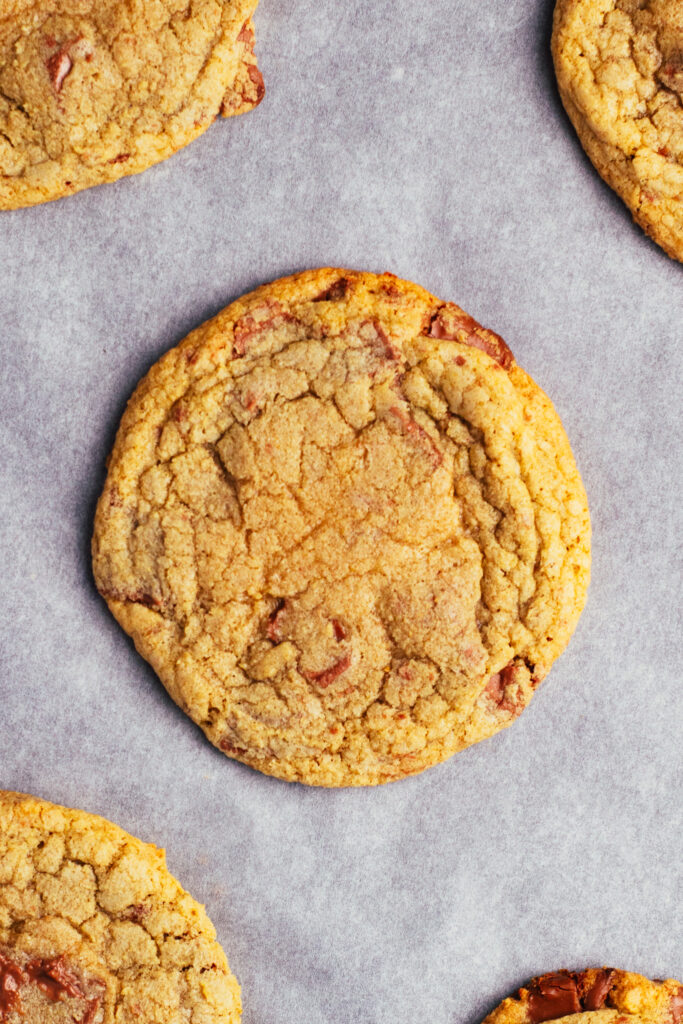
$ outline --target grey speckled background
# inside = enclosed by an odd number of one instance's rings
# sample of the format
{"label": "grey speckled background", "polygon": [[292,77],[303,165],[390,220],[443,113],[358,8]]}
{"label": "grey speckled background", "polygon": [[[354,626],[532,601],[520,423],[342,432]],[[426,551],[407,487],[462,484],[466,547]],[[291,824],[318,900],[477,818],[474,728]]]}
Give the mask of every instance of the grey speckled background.
{"label": "grey speckled background", "polygon": [[[683,271],[645,238],[589,165],[559,105],[548,56],[550,0],[346,0],[263,0],[256,16],[257,46],[268,94],[256,113],[214,126],[187,150],[143,175],[44,207],[0,215],[1,448],[0,783],[103,814],[135,833],[166,847],[171,870],[207,906],[244,990],[244,1024],[474,1024],[502,997],[535,972],[604,962],[657,976],[683,976],[681,829],[680,501]],[[594,576],[588,605],[572,644],[515,728],[414,779],[372,791],[316,791],[272,781],[223,758],[173,705],[93,590],[88,553],[93,509],[118,419],[135,382],[161,353],[242,291],[289,272],[328,263],[395,272],[450,298],[504,336],[522,364],[551,395],[567,427],[591,501],[594,529]]]}

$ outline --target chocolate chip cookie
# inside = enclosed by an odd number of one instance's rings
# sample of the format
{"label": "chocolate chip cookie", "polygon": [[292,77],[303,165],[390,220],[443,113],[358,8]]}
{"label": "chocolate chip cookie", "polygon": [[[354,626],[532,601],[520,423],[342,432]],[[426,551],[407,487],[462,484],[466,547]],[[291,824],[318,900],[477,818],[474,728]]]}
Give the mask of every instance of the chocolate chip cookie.
{"label": "chocolate chip cookie", "polygon": [[101,1024],[115,1021],[119,1024],[164,1024],[189,1020],[210,1024],[237,1024],[241,1011],[239,988],[203,908],[186,893],[167,871],[163,851],[139,841],[104,819],[20,794],[0,791],[0,1020],[5,1024]]}
{"label": "chocolate chip cookie", "polygon": [[323,268],[260,287],[196,330],[155,365],[136,389],[121,423],[96,514],[93,548],[95,580],[111,611],[161,678],[173,698],[225,754],[282,779],[329,786],[377,784],[415,773],[509,725],[520,714],[572,634],[584,602],[589,576],[590,529],[586,498],[566,436],[549,399],[518,365],[505,342],[456,306],[393,276]]}
{"label": "chocolate chip cookie", "polygon": [[679,1024],[683,1015],[683,986],[672,979],[665,981],[651,981],[641,975],[608,968],[597,969],[593,968],[578,972],[561,971],[535,978],[515,995],[504,1000],[485,1020],[484,1024],[541,1024],[546,1021],[562,1020],[570,1024]]}
{"label": "chocolate chip cookie", "polygon": [[625,201],[637,223],[672,257],[683,261],[683,0],[556,0],[552,48],[561,98],[586,152],[602,177]]}
{"label": "chocolate chip cookie", "polygon": [[57,5],[50,0],[10,0],[0,13],[0,209],[9,209],[52,200],[85,188],[139,172],[171,155],[203,132],[220,112],[226,116],[242,113],[256,105],[263,96],[263,80],[254,58],[252,16],[257,0],[159,0],[71,0]]}

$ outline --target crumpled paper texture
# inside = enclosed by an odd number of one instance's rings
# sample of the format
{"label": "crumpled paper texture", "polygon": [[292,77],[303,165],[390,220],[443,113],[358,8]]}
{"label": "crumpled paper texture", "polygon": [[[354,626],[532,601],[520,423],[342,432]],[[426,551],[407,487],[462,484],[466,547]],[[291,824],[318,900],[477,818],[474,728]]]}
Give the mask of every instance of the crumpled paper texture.
{"label": "crumpled paper texture", "polygon": [[[96,812],[166,849],[171,870],[208,909],[244,991],[244,1024],[472,1024],[533,973],[605,963],[658,977],[683,976],[681,829],[680,510],[683,271],[644,236],[586,159],[557,98],[548,51],[552,6],[549,0],[284,2],[262,0],[254,22],[267,96],[255,113],[215,125],[189,148],[143,175],[38,208],[0,214],[0,506],[3,586],[0,591],[0,784]],[[367,791],[319,791],[273,781],[224,758],[175,706],[109,614],[93,585],[88,559],[92,517],[117,423],[135,383],[161,353],[243,291],[292,271],[324,264],[392,271],[452,300],[505,337],[520,362],[550,394],[567,427],[592,505],[595,567],[588,605],[569,649],[515,727],[414,779]]]}

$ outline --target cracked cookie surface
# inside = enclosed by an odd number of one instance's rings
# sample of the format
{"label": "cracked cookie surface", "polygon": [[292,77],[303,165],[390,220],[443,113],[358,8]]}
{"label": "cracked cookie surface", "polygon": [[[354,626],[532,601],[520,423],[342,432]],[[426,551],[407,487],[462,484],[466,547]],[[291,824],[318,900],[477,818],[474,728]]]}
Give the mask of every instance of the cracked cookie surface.
{"label": "cracked cookie surface", "polygon": [[167,871],[163,851],[140,841],[104,819],[81,811],[64,808],[27,795],[0,791],[0,1023],[5,1024],[138,1024],[237,1024],[241,1011],[239,988],[203,907],[193,900]]}
{"label": "cracked cookie surface", "polygon": [[541,1024],[546,1021],[560,1020],[569,1024],[679,1024],[683,1015],[683,986],[675,980],[651,981],[641,975],[610,968],[592,968],[578,972],[560,971],[535,978],[513,996],[504,1000],[485,1020],[484,1024]]}
{"label": "cracked cookie surface", "polygon": [[601,176],[624,200],[636,221],[671,257],[683,261],[683,0],[558,0],[555,8],[552,49],[561,98],[583,146]]}
{"label": "cracked cookie surface", "polygon": [[53,0],[8,0],[0,13],[0,209],[10,209],[48,201],[141,171],[171,155],[206,130],[220,112],[225,116],[242,113],[257,105],[263,95],[263,81],[254,57],[252,16],[257,0],[71,0],[57,5]]}
{"label": "cracked cookie surface", "polygon": [[586,499],[565,433],[549,400],[516,363],[504,342],[457,307],[395,277],[324,268],[274,282],[237,301],[164,356],[140,383],[122,419],[96,515],[93,550],[95,580],[109,607],[176,701],[226,754],[279,778],[329,786],[375,784],[416,773],[508,725],[519,715],[575,628],[588,585],[590,529]]}

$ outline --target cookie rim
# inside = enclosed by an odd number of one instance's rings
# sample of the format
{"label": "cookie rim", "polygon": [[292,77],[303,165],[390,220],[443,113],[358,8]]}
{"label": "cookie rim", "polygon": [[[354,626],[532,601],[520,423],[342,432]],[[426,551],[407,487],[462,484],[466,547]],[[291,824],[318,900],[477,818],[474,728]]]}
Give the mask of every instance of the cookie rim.
{"label": "cookie rim", "polygon": [[[624,1024],[630,1019],[637,1020],[641,1012],[639,1004],[643,989],[657,995],[668,994],[671,1004],[670,1013],[647,1018],[663,1024],[679,1024],[683,1013],[683,984],[672,978],[652,980],[641,974],[604,966],[584,968],[580,970],[561,969],[533,977],[514,993],[501,1001],[484,1019],[483,1024],[543,1024],[565,1019],[569,1022],[573,1017],[606,1009],[613,1009],[623,1015]],[[578,1004],[578,1009],[553,1015],[553,1001],[561,1011],[572,1001]]]}
{"label": "cookie rim", "polygon": [[590,118],[575,100],[572,87],[573,75],[565,57],[566,29],[565,23],[577,9],[587,4],[591,0],[556,0],[553,15],[550,47],[558,90],[564,110],[572,125],[582,148],[593,168],[604,182],[621,200],[629,211],[634,222],[672,259],[683,262],[683,229],[677,233],[668,229],[660,216],[655,216],[642,192],[642,180],[630,172],[631,164],[625,152],[620,148],[600,139],[593,127]]}
{"label": "cookie rim", "polygon": [[[71,832],[80,828],[94,831],[101,842],[114,841],[125,844],[126,851],[133,851],[136,861],[147,862],[153,875],[152,894],[159,894],[159,883],[169,884],[175,896],[181,898],[187,905],[181,913],[189,921],[187,910],[192,912],[198,935],[211,946],[211,959],[228,984],[234,1003],[229,1010],[231,1020],[238,1024],[242,1011],[241,987],[228,961],[226,953],[218,939],[215,927],[204,906],[187,891],[168,867],[165,850],[153,843],[140,839],[103,815],[57,803],[30,793],[0,788],[0,823],[20,834],[42,829],[50,835],[66,836]],[[161,968],[169,975],[182,973],[180,968]],[[93,973],[91,967],[85,968],[75,957],[73,961],[75,967]],[[107,973],[117,976],[116,970],[105,967]],[[57,953],[58,959],[69,954]],[[29,919],[12,917],[12,921]],[[4,946],[11,951],[16,946]],[[0,892],[7,883],[2,882]]]}

